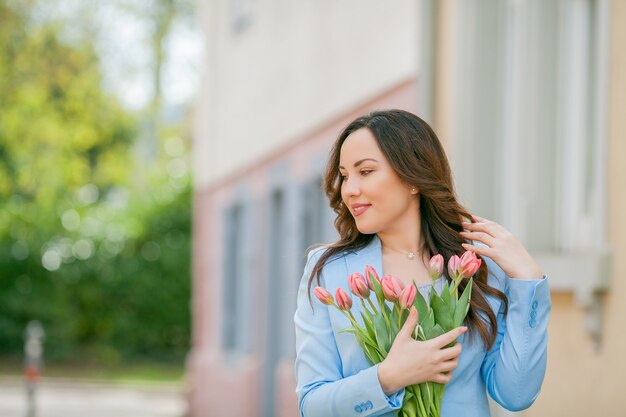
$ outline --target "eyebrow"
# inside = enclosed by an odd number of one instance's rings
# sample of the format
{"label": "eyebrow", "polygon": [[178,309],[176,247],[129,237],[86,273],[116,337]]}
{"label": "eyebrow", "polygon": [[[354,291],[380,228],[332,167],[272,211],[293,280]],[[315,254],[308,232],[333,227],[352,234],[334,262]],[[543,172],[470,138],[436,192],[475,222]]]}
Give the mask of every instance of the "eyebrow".
{"label": "eyebrow", "polygon": [[[354,167],[358,167],[361,164],[366,161],[372,161],[378,163],[378,161],[372,158],[364,158],[354,163]],[[338,169],[346,169],[341,165],[339,165]]]}

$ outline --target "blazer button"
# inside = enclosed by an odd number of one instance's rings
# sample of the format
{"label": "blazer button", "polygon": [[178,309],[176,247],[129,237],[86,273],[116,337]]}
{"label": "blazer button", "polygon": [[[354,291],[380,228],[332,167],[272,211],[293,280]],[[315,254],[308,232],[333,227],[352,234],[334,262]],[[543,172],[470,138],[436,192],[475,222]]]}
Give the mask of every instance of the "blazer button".
{"label": "blazer button", "polygon": [[373,407],[373,403],[372,405],[371,401],[367,401],[365,404],[367,407],[367,409],[372,409]]}
{"label": "blazer button", "polygon": [[358,413],[362,413],[363,411],[362,407],[360,406],[362,405],[357,404],[354,408],[354,410]]}
{"label": "blazer button", "polygon": [[528,323],[531,328],[534,328],[536,325],[536,320],[533,318],[532,317]]}
{"label": "blazer button", "polygon": [[532,304],[532,309],[536,309],[538,305],[538,301],[536,300],[534,300]]}
{"label": "blazer button", "polygon": [[536,319],[537,314],[536,310],[532,310],[530,314],[531,319],[534,319],[532,320]]}

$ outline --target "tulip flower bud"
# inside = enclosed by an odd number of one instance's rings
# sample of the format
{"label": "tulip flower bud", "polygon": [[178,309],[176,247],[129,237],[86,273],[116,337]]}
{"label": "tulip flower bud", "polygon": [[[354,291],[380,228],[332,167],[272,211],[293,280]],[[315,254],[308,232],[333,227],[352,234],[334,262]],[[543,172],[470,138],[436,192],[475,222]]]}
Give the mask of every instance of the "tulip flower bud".
{"label": "tulip flower bud", "polygon": [[382,278],[382,286],[383,294],[386,300],[394,302],[398,300],[404,288],[404,286],[401,281],[391,275],[387,275]]}
{"label": "tulip flower bud", "polygon": [[362,274],[358,273],[352,273],[348,278],[348,287],[351,292],[355,295],[359,297],[364,299],[369,298],[370,293],[370,289],[367,284],[365,278]]}
{"label": "tulip flower bud", "polygon": [[456,255],[454,255],[449,259],[448,264],[448,271],[450,278],[455,279],[459,274],[460,258]]}
{"label": "tulip flower bud", "polygon": [[435,280],[442,275],[444,266],[444,259],[441,254],[437,254],[430,259],[429,264],[429,272],[431,279]]}
{"label": "tulip flower bud", "polygon": [[478,270],[480,267],[482,262],[481,259],[473,258],[473,259],[460,266],[461,270],[461,276],[464,278],[469,278],[473,276]]}
{"label": "tulip flower bud", "polygon": [[366,265],[365,272],[366,281],[370,289],[374,289],[372,284],[372,280],[375,279],[380,283],[381,283],[381,281],[376,271],[372,266],[368,265]]}
{"label": "tulip flower bud", "polygon": [[415,300],[417,291],[415,285],[409,285],[403,289],[399,298],[399,303],[402,310],[407,309],[412,305]]}
{"label": "tulip flower bud", "polygon": [[325,288],[321,287],[315,287],[314,290],[314,294],[322,304],[329,305],[335,304],[332,296]]}
{"label": "tulip flower bud", "polygon": [[352,300],[348,293],[340,287],[336,290],[335,298],[339,309],[347,311],[351,309],[352,305]]}
{"label": "tulip flower bud", "polygon": [[464,266],[465,265],[474,259],[476,259],[476,256],[474,252],[470,251],[466,251],[461,255],[460,260],[460,265],[459,270],[463,268]]}

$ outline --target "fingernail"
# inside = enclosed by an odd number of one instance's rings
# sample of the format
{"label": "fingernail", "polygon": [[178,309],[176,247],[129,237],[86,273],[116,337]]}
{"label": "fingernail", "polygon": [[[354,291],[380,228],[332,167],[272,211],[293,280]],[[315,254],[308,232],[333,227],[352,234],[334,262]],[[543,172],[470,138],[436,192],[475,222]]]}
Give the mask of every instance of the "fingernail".
{"label": "fingernail", "polygon": [[468,329],[466,326],[462,326],[461,329],[462,333],[466,332]]}

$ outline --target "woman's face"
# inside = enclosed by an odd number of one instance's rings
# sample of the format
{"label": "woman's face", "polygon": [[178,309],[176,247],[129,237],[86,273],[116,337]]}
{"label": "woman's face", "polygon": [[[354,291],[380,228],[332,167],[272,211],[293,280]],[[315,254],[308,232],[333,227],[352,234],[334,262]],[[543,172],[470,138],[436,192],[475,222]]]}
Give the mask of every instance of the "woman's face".
{"label": "woman's face", "polygon": [[354,217],[358,229],[362,234],[385,233],[395,231],[401,231],[407,227],[412,227],[418,219],[418,201],[416,197],[417,191],[413,192],[412,187],[402,182],[391,166],[379,147],[371,131],[365,127],[355,131],[348,136],[341,147],[340,154],[339,171],[342,176],[341,193],[343,202]]}

